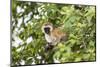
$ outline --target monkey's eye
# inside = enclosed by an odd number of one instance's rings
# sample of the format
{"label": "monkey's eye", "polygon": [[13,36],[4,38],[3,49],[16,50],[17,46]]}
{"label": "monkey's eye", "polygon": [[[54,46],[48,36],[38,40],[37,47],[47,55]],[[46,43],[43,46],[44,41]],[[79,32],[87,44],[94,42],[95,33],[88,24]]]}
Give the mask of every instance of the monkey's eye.
{"label": "monkey's eye", "polygon": [[50,29],[51,28],[47,27],[45,28],[44,29],[45,33],[49,34],[50,33]]}

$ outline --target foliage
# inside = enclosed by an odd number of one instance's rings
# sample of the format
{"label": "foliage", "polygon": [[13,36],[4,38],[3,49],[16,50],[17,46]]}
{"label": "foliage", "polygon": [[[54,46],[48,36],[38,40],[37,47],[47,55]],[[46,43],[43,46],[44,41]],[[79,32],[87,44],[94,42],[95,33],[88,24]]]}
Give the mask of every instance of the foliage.
{"label": "foliage", "polygon": [[[73,62],[90,61],[95,61],[96,53],[96,25],[95,6],[85,5],[74,5],[62,4],[46,3],[42,3],[28,2],[12,0],[12,20],[11,24],[12,42],[11,54],[12,58],[12,66],[19,65],[26,65],[37,64],[41,64],[60,63]],[[43,34],[41,30],[41,27],[43,23],[47,23],[45,22],[52,22],[55,27],[59,27],[63,28],[64,31],[68,33],[68,39],[66,42],[62,43],[60,43],[51,50],[49,51],[45,51],[46,42]]]}

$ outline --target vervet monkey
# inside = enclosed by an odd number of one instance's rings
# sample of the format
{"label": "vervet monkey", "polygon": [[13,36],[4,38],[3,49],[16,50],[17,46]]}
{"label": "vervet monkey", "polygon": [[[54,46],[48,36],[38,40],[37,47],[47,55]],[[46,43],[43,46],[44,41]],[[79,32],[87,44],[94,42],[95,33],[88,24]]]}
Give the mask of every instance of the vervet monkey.
{"label": "vervet monkey", "polygon": [[42,30],[43,34],[44,32],[45,38],[48,44],[46,46],[49,48],[51,48],[59,43],[59,42],[64,41],[67,39],[66,33],[62,32],[59,28],[55,28],[52,23],[45,23],[44,25],[43,23]]}

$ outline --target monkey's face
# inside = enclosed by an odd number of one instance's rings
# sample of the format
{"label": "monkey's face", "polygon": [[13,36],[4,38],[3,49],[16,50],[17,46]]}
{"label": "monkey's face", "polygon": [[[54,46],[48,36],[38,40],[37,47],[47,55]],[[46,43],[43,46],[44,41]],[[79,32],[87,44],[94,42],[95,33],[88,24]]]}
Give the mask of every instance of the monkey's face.
{"label": "monkey's face", "polygon": [[43,25],[42,28],[42,32],[45,34],[50,34],[53,29],[53,25],[49,23],[47,23]]}
{"label": "monkey's face", "polygon": [[50,34],[50,27],[46,27],[45,26],[44,31],[46,34]]}

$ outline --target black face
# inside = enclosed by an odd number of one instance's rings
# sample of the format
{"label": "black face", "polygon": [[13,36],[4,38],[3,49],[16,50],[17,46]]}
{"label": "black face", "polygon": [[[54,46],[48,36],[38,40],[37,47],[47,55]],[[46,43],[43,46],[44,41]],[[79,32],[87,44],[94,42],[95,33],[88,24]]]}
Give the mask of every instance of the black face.
{"label": "black face", "polygon": [[47,27],[45,28],[44,29],[44,30],[46,34],[50,34],[50,29],[51,28]]}

